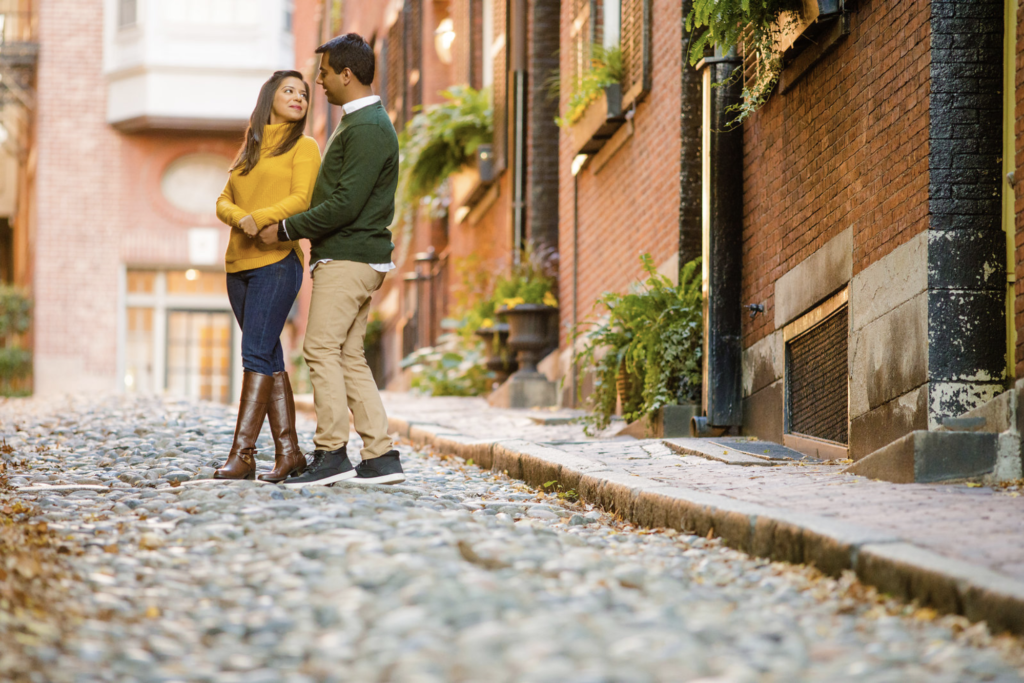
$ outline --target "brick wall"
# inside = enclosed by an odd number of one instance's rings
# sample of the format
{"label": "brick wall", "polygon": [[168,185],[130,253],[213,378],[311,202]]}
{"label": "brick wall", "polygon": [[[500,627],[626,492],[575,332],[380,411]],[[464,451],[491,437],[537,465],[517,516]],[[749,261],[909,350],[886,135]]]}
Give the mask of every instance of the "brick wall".
{"label": "brick wall", "polygon": [[[102,0],[55,0],[40,4],[39,26],[41,49],[38,77],[36,217],[34,294],[36,300],[35,315],[36,389],[42,392],[117,389],[118,272],[122,264],[187,264],[187,228],[220,226],[212,210],[204,215],[183,214],[172,207],[160,195],[160,178],[167,165],[183,154],[203,151],[233,156],[241,136],[122,135],[106,124],[106,82],[102,72]],[[75,64],[74,75],[68,73],[68,64]]]}
{"label": "brick wall", "polygon": [[[563,338],[572,319],[574,305],[580,321],[589,317],[594,300],[603,292],[613,290],[623,291],[642,274],[639,255],[648,251],[659,264],[678,253],[679,231],[680,117],[681,68],[680,47],[682,37],[681,0],[652,0],[652,88],[634,112],[635,132],[595,175],[593,168],[585,168],[578,174],[578,264],[573,263],[574,180],[571,171],[573,156],[569,136],[563,132],[560,143],[559,184],[559,236],[561,260],[560,305]],[[561,73],[569,73],[570,58],[571,3],[562,3],[561,24]],[[573,301],[573,266],[578,266],[578,302]],[[562,92],[563,107],[568,93]]]}
{"label": "brick wall", "polygon": [[855,274],[928,227],[930,0],[883,1],[863,0],[851,17],[851,34],[817,65],[788,93],[775,92],[764,107],[750,118],[744,127],[744,238],[743,303],[765,303],[767,314],[744,320],[744,347],[748,347],[774,330],[774,281],[842,231],[853,227],[853,270]]}

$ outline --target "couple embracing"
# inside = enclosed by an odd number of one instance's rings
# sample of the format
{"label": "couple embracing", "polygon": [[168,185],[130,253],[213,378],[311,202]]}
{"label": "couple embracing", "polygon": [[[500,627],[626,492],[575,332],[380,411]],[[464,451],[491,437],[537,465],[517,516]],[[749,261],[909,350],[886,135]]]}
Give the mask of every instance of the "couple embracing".
{"label": "couple embracing", "polygon": [[[274,470],[260,475],[259,480],[289,487],[330,484],[348,479],[355,483],[399,483],[406,478],[388,432],[388,419],[362,349],[372,296],[393,266],[391,232],[399,165],[397,134],[379,99],[371,93],[375,67],[374,51],[359,35],[349,34],[333,39],[316,50],[322,55],[317,83],[323,87],[328,102],[342,107],[344,114],[321,157],[317,142],[304,135],[311,90],[298,71],[279,71],[263,86],[240,152],[217,206],[217,216],[232,228],[226,256],[227,286],[232,309],[242,330],[243,384],[234,440],[226,463],[213,475],[219,479],[253,479],[256,475],[256,442],[265,418],[269,418],[276,451]],[[309,464],[298,446],[293,398],[279,338],[302,283],[303,255],[298,240],[310,239],[313,289],[303,351],[310,373],[317,419],[313,456]],[[350,408],[363,445],[361,463],[354,468],[347,456]]]}

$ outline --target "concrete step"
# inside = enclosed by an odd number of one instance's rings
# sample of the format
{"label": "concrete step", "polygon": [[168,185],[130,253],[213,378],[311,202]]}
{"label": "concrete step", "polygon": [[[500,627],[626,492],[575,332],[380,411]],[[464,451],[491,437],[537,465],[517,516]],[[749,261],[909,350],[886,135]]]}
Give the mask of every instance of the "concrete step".
{"label": "concrete step", "polygon": [[957,431],[940,432],[920,430],[911,433],[863,458],[844,470],[844,472],[897,483],[925,483],[982,477],[994,473],[998,454],[998,435],[994,433]]}

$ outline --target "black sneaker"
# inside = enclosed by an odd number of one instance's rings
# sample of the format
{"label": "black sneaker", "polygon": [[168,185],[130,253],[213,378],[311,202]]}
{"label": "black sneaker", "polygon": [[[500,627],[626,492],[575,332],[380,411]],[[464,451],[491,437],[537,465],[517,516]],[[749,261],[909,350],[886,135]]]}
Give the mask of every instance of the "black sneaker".
{"label": "black sneaker", "polygon": [[376,458],[362,461],[356,468],[356,476],[348,483],[357,484],[395,484],[405,481],[405,476],[399,460],[399,451],[392,450],[387,453]]}
{"label": "black sneaker", "polygon": [[314,450],[313,455],[313,460],[302,475],[285,480],[281,485],[288,488],[299,488],[311,485],[328,485],[339,481],[356,477],[356,472],[349,460],[346,451],[346,445],[336,450],[332,451]]}

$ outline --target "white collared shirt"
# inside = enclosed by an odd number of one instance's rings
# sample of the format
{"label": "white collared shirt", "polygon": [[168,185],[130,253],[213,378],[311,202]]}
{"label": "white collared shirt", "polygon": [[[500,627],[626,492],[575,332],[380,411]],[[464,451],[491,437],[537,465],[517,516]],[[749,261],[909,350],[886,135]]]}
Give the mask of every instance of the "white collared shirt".
{"label": "white collared shirt", "polygon": [[[349,114],[371,105],[375,104],[381,101],[380,96],[372,95],[351,101],[342,107],[343,115]],[[386,273],[396,268],[395,264],[393,262],[385,264],[369,264],[376,272]],[[323,156],[326,156],[340,129],[341,122],[331,136],[324,151]],[[319,264],[330,262],[333,259],[322,259],[311,265],[310,269],[311,274]],[[281,225],[287,237],[287,230],[283,219]]]}

